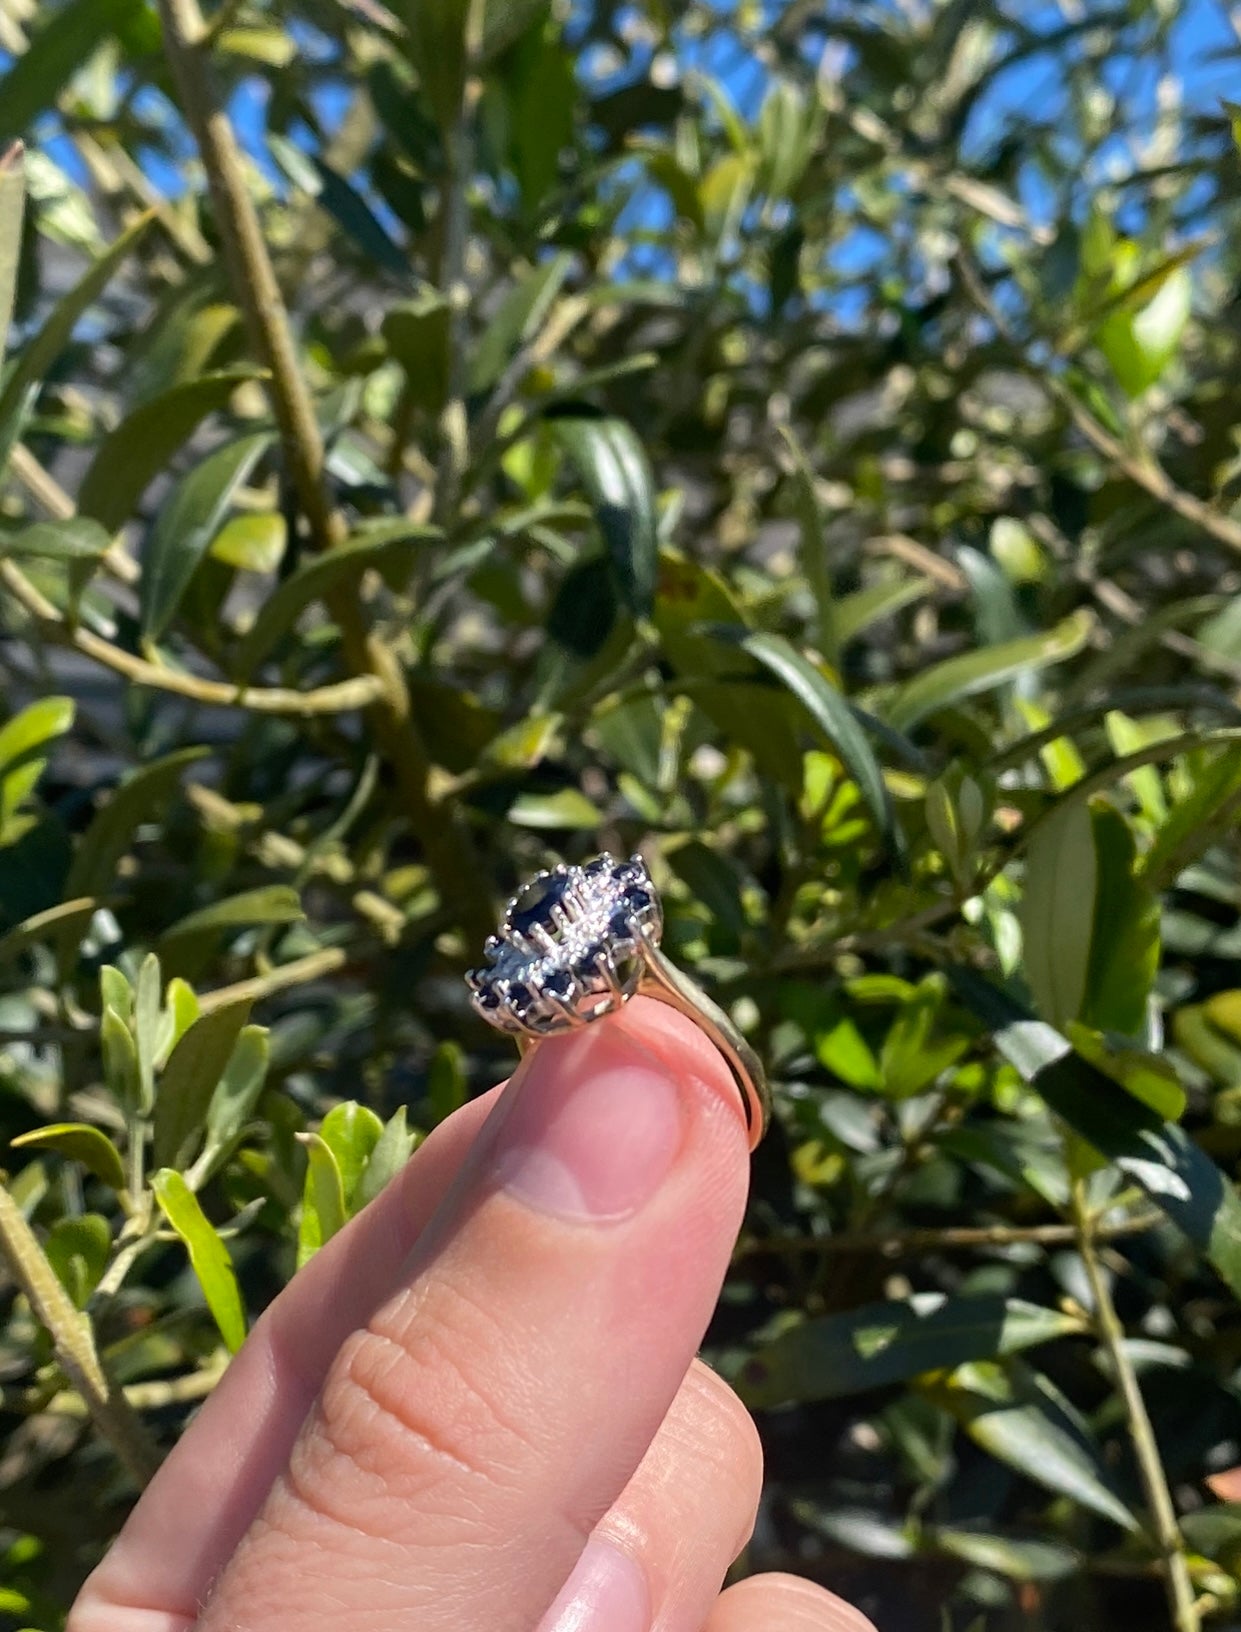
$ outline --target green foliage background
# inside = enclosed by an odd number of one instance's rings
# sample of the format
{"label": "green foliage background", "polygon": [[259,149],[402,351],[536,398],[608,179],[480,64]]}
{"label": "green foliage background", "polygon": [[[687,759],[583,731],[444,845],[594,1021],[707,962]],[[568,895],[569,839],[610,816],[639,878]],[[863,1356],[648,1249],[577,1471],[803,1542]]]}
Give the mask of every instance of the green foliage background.
{"label": "green foliage background", "polygon": [[[1241,1460],[1241,998],[1239,428],[1241,221],[1235,109],[1183,93],[1171,4],[706,4],[229,0],[203,20],[193,0],[0,3],[0,143],[26,137],[0,167],[0,323],[13,308],[0,394],[0,1133],[4,1134],[0,1621],[49,1628],[254,1317],[307,1256],[391,1177],[421,1134],[509,1068],[509,1050],[471,1016],[462,979],[506,894],[548,859],[643,848],[666,895],[669,951],[732,1011],[768,1060],[778,1107],[708,1353],[759,1414],[769,1488],[743,1569],[796,1568],[856,1597],[886,1631],[1237,1624],[1241,1513],[1221,1475]],[[1046,107],[993,102],[997,85],[1035,68],[1056,88]]]}

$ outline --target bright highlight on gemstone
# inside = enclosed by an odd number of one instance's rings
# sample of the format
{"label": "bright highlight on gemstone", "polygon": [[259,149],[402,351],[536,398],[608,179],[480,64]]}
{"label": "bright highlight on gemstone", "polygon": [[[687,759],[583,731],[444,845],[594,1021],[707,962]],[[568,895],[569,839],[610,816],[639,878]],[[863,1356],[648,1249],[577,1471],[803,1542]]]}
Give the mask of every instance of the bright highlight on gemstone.
{"label": "bright highlight on gemstone", "polygon": [[500,929],[484,949],[489,964],[466,975],[476,1010],[491,1024],[507,1032],[539,1036],[565,1030],[610,1011],[635,993],[641,975],[644,946],[657,947],[662,931],[662,915],[655,887],[640,856],[619,862],[606,852],[581,866],[561,865],[530,880],[509,903]]}

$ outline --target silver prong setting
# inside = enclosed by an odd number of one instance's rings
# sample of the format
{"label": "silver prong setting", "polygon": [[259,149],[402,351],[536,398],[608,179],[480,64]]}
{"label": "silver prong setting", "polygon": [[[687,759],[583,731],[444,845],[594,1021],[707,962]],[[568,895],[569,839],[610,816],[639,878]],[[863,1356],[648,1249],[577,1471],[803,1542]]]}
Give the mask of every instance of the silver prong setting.
{"label": "silver prong setting", "polygon": [[637,991],[645,955],[657,950],[662,929],[662,913],[655,887],[640,855],[621,862],[606,852],[578,866],[563,863],[538,873],[508,902],[500,929],[485,945],[486,965],[467,975],[473,1006],[488,1023],[509,1034],[536,1038],[572,1029],[619,1008]]}

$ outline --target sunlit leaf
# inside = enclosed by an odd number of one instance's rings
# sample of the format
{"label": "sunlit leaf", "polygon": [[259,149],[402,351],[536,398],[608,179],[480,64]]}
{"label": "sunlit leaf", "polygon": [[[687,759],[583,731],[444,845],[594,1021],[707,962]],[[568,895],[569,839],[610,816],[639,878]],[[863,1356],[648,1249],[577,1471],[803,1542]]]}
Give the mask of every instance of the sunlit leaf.
{"label": "sunlit leaf", "polygon": [[947,1297],[938,1293],[922,1293],[905,1300],[871,1304],[843,1313],[806,1320],[789,1328],[746,1362],[736,1384],[745,1402],[758,1409],[797,1400],[836,1398],[885,1387],[925,1373],[950,1369],[965,1361],[1007,1355],[1084,1329],[1082,1317],[1004,1297]]}
{"label": "sunlit leaf", "polygon": [[116,1147],[102,1130],[89,1124],[63,1122],[48,1125],[15,1137],[10,1142],[13,1148],[43,1148],[55,1150],[59,1154],[82,1164],[112,1189],[119,1191],[125,1188],[126,1178],[122,1161]]}
{"label": "sunlit leaf", "polygon": [[161,1211],[186,1246],[209,1309],[230,1352],[237,1352],[245,1339],[245,1317],[235,1272],[225,1244],[206,1217],[197,1199],[180,1173],[164,1168],[153,1175],[152,1188]]}
{"label": "sunlit leaf", "polygon": [[144,638],[157,641],[173,620],[190,583],[230,505],[236,489],[246,481],[273,438],[270,432],[256,432],[234,439],[211,453],[177,484],[161,508],[145,549],[141,593],[141,621]]}
{"label": "sunlit leaf", "polygon": [[1048,632],[973,651],[931,666],[901,688],[889,705],[886,716],[890,724],[903,732],[928,716],[963,699],[987,691],[1025,674],[1065,661],[1083,649],[1093,626],[1092,614],[1082,608]]}

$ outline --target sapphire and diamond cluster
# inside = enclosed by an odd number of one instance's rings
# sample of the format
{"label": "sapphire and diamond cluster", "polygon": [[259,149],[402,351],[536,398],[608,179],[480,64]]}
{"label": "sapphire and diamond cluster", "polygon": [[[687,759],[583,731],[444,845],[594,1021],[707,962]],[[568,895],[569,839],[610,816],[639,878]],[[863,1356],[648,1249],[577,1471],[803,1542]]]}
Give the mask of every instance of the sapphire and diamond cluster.
{"label": "sapphire and diamond cluster", "polygon": [[642,973],[644,948],[657,946],[662,932],[662,915],[657,893],[641,857],[619,862],[606,852],[581,866],[561,865],[535,876],[508,904],[500,930],[483,948],[489,964],[466,975],[475,1008],[491,1025],[510,1033],[540,1036],[562,1031],[614,1009],[636,991]]}

